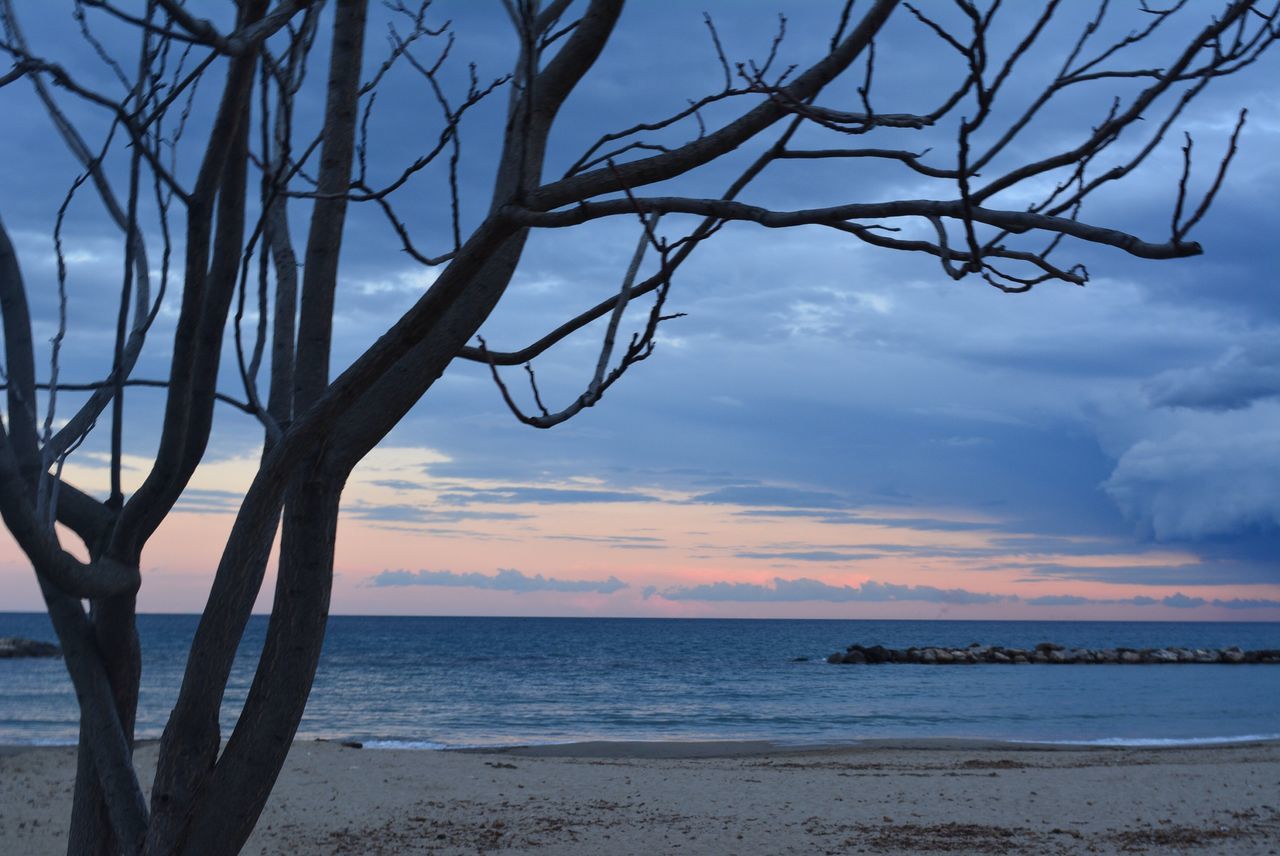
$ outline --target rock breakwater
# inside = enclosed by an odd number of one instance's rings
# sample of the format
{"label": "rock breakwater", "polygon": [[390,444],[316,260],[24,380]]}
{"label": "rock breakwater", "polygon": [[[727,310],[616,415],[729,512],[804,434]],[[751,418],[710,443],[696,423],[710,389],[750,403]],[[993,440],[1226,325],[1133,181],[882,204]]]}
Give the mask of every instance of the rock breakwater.
{"label": "rock breakwater", "polygon": [[18,637],[0,637],[0,659],[31,657],[56,657],[61,655],[61,650],[57,645]]}
{"label": "rock breakwater", "polygon": [[1004,665],[1049,664],[1111,664],[1130,665],[1153,664],[1280,664],[1280,649],[1243,650],[1238,647],[1215,649],[1172,647],[1158,648],[1069,648],[1053,642],[1043,642],[1031,648],[991,646],[974,643],[965,648],[930,646],[895,649],[880,646],[851,645],[844,651],[837,651],[828,656],[827,662],[835,664],[878,664],[897,663],[933,665],[995,664]]}

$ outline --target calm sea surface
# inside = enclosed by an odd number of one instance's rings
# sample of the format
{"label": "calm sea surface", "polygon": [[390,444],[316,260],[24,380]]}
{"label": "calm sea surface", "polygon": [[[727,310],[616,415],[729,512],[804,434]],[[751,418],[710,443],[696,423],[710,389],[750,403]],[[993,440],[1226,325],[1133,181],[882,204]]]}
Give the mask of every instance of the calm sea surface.
{"label": "calm sea surface", "polygon": [[[943,736],[1028,740],[1124,742],[1194,741],[1244,737],[1280,737],[1280,666],[831,666],[824,656],[855,642],[890,646],[994,644],[1026,647],[1045,640],[1075,646],[1280,648],[1280,624],[1182,623],[468,618],[332,617],[319,673],[298,735],[427,748],[586,740],[767,739],[795,743]],[[75,698],[61,660],[0,660],[0,744],[75,742]],[[145,658],[138,736],[159,737],[179,685],[196,615],[142,615],[138,617]],[[254,616],[229,687],[222,718],[229,729],[246,693],[267,619]],[[0,634],[54,639],[44,615],[0,613]]]}

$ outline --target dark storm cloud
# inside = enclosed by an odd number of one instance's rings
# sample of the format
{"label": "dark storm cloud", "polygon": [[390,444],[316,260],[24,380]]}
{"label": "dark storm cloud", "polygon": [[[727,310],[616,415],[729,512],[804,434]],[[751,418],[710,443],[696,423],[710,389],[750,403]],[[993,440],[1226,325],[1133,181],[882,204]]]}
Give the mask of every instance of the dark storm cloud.
{"label": "dark storm cloud", "polygon": [[1187,412],[1176,414],[1174,426],[1156,436],[1136,442],[1121,454],[1110,477],[1103,484],[1103,489],[1143,531],[1156,539],[1194,541],[1224,536],[1243,537],[1258,531],[1270,533],[1274,542],[1280,543],[1280,402],[1264,401],[1245,409],[1222,412]]}
{"label": "dark storm cloud", "polygon": [[925,585],[916,586],[867,581],[857,586],[835,586],[817,580],[805,578],[791,579],[775,578],[771,585],[749,583],[723,582],[645,590],[648,597],[656,594],[667,600],[682,601],[775,602],[821,601],[838,603],[859,602],[919,601],[953,604],[981,604],[1010,600],[1008,596],[957,589],[943,589]]}
{"label": "dark storm cloud", "polygon": [[432,571],[385,570],[369,578],[369,585],[375,587],[420,586],[467,587],[519,593],[545,592],[578,593],[584,592],[610,594],[628,587],[626,583],[612,576],[605,580],[567,580],[544,576],[540,574],[528,575],[515,569],[499,569],[496,574],[490,575],[473,572],[459,573],[446,570]]}
{"label": "dark storm cloud", "polygon": [[1169,370],[1159,374],[1146,383],[1144,388],[1151,403],[1156,406],[1222,411],[1244,408],[1256,401],[1280,396],[1280,345],[1269,342],[1248,348],[1234,347],[1211,365]]}

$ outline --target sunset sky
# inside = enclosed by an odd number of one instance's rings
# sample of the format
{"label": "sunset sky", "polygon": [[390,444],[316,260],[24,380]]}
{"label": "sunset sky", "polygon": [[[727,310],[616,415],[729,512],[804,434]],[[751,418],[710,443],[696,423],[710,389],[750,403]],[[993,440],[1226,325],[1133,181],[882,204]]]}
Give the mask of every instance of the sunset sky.
{"label": "sunset sky", "polygon": [[[1250,110],[1238,154],[1215,205],[1192,235],[1207,251],[1196,259],[1157,262],[1068,241],[1062,259],[1089,265],[1087,288],[1047,282],[1025,295],[1004,295],[977,279],[951,282],[932,258],[877,249],[830,231],[731,226],[701,247],[677,278],[666,308],[686,315],[663,325],[654,357],[636,367],[594,408],[547,432],[517,424],[483,366],[456,362],[392,436],[355,471],[344,500],[332,611],[377,614],[1217,620],[1280,620],[1280,89],[1280,53],[1215,84],[1187,111],[1146,167],[1084,208],[1083,219],[1166,241],[1186,130],[1195,137],[1195,192],[1208,186],[1241,107]],[[566,109],[546,174],[558,177],[599,134],[662,116],[721,84],[699,5],[651,3],[629,6],[614,40]],[[222,408],[204,468],[144,554],[141,612],[199,612],[240,496],[255,468],[262,432],[246,415]],[[4,88],[6,134],[0,135],[0,215],[18,250],[46,350],[56,319],[52,220],[77,169],[25,84]],[[634,221],[535,235],[509,294],[482,331],[492,348],[513,351],[616,290],[637,238]],[[406,257],[376,211],[357,210],[344,251],[334,365],[344,367],[428,287],[435,275]],[[108,363],[122,245],[87,191],[71,208],[66,233],[71,315],[63,378],[99,379]],[[747,201],[787,208],[955,193],[904,170],[788,162],[747,195]],[[878,43],[877,110],[888,113],[928,109],[961,71],[917,21],[899,10]],[[419,79],[391,75],[371,122],[370,170],[393,176],[440,130]],[[432,13],[457,31],[455,84],[472,60],[486,82],[510,66],[510,25],[497,5],[440,1]],[[108,91],[112,74],[82,45],[61,4],[18,4],[32,45]],[[506,93],[497,94],[463,127],[464,222],[483,216]],[[589,382],[602,331],[597,324],[535,363],[548,405],[567,405]],[[707,3],[731,59],[762,57],[776,28],[780,2]],[[1115,92],[1102,86],[1087,99],[1069,99],[1028,134],[1023,158],[1099,122]],[[841,4],[804,3],[789,11],[783,61],[809,63],[829,36]],[[156,391],[130,391],[126,481],[145,475],[163,397]],[[0,533],[0,610],[41,610],[35,577],[7,533]],[[407,189],[402,212],[428,245],[448,228],[436,174]],[[107,488],[106,423],[67,465],[67,480],[103,496]],[[1012,102],[1035,92],[1065,35],[1013,81]],[[323,95],[324,44],[319,47],[302,116],[313,123]],[[163,377],[168,329],[150,343],[136,377]],[[102,114],[60,95],[87,138],[102,140]],[[385,56],[382,21],[370,25],[369,68]],[[124,31],[96,18],[105,42],[128,57]],[[823,99],[856,107],[852,76]],[[1179,46],[1172,30],[1144,50],[1165,58]],[[1143,141],[1134,136],[1100,159],[1104,170]],[[953,158],[944,135],[908,145]],[[233,357],[226,358],[225,390],[243,398]],[[515,395],[528,398],[522,369],[504,373]],[[748,108],[736,101],[707,115],[718,123]],[[644,324],[647,302],[623,321],[628,333]],[[1074,7],[1059,21],[1064,33],[1079,31]],[[1015,9],[1002,36],[1026,30]],[[662,230],[676,238],[685,222],[671,217]],[[296,202],[293,225],[305,224],[306,206]],[[176,313],[176,286],[161,321]]]}

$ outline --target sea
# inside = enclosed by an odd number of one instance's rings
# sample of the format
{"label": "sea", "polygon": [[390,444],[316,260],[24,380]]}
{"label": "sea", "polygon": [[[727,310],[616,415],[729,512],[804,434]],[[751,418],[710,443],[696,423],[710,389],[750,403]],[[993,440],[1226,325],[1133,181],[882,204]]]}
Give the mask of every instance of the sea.
{"label": "sea", "polygon": [[[334,616],[330,619],[323,655],[298,737],[361,741],[367,747],[435,749],[595,741],[767,740],[790,746],[942,737],[1110,745],[1163,745],[1280,738],[1280,665],[865,666],[829,665],[825,656],[854,643],[895,647],[984,643],[1026,648],[1047,640],[1071,647],[1203,647],[1280,648],[1280,623],[777,620]],[[78,711],[61,659],[0,659],[0,744],[68,744],[76,740]],[[144,654],[137,734],[143,739],[159,737],[177,692],[198,616],[147,614],[137,618]],[[268,619],[255,615],[251,620],[229,686],[221,715],[228,734],[249,686]],[[54,641],[51,625],[43,614],[0,613],[0,633]]]}

